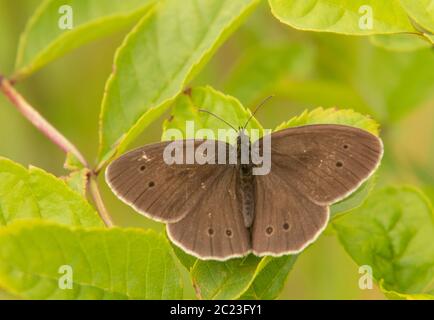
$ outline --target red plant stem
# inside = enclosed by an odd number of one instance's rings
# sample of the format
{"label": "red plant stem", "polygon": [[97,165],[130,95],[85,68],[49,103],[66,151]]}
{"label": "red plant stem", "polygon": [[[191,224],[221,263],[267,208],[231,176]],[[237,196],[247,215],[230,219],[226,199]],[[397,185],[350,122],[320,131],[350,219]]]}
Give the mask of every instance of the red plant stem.
{"label": "red plant stem", "polygon": [[[11,82],[0,75],[0,90],[25,118],[31,122],[34,126],[50,140],[66,153],[71,153],[78,159],[83,166],[91,170],[88,163],[78,149],[40,114],[16,91]],[[101,197],[97,182],[96,181],[96,175],[92,173],[90,177],[90,193],[98,210],[100,216],[106,225],[108,227],[112,227],[113,223]]]}
{"label": "red plant stem", "polygon": [[83,156],[76,147],[44,118],[17,92],[8,80],[0,76],[0,89],[8,99],[18,110],[24,117],[28,120],[41,132],[49,139],[66,153],[72,153],[85,167],[89,167],[87,162]]}

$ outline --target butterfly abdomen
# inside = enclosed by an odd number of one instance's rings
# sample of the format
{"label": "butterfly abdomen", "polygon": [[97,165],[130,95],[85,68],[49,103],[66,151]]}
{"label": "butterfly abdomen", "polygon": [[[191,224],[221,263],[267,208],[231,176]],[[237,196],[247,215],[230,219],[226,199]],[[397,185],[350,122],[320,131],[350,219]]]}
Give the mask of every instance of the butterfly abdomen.
{"label": "butterfly abdomen", "polygon": [[243,217],[245,227],[249,229],[252,225],[254,220],[255,204],[255,184],[253,172],[253,166],[250,153],[251,149],[251,144],[248,136],[241,131],[237,140],[237,155],[238,153],[237,161],[238,165],[237,167],[238,171],[237,184],[238,201],[241,213]]}
{"label": "butterfly abdomen", "polygon": [[250,228],[252,226],[254,218],[255,204],[254,197],[255,191],[254,176],[252,173],[253,167],[250,165],[243,164],[239,165],[238,182],[237,180],[238,188],[238,197],[240,206],[240,210],[242,214],[244,220],[244,224],[246,228]]}

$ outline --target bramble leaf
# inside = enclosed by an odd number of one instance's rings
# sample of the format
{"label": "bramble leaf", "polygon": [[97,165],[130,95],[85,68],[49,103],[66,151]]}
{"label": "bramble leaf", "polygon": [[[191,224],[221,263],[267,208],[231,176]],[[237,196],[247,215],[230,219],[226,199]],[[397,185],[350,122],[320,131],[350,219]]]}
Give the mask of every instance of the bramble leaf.
{"label": "bramble leaf", "polygon": [[80,170],[74,171],[63,177],[62,178],[71,189],[75,191],[83,197],[87,196],[86,195],[87,185],[89,181],[89,177],[90,173],[89,169],[85,168]]}
{"label": "bramble leaf", "polygon": [[[136,229],[71,228],[38,220],[14,223],[0,230],[0,286],[12,293],[25,298],[38,299],[182,299],[182,285],[179,271],[171,254],[171,249],[164,237],[153,232]],[[68,274],[72,285],[71,289],[60,288],[60,284],[65,284]]]}
{"label": "bramble leaf", "polygon": [[428,294],[406,294],[391,290],[387,290],[384,286],[383,281],[382,279],[379,284],[379,286],[381,290],[385,295],[388,299],[395,300],[434,300],[434,295]]}
{"label": "bramble leaf", "polygon": [[10,160],[0,157],[0,225],[7,225],[16,220],[34,218],[39,218],[63,224],[69,225],[90,227],[91,226],[103,226],[103,223],[96,212],[90,204],[79,194],[66,185],[65,182],[42,170],[31,166],[28,170]]}
{"label": "bramble leaf", "polygon": [[294,264],[298,256],[296,255],[286,255],[278,258],[268,257],[262,259],[258,265],[254,275],[254,279],[249,288],[240,298],[243,299],[268,300],[277,298],[284,286],[286,279]]}
{"label": "bramble leaf", "polygon": [[332,219],[336,217],[340,214],[345,213],[362,205],[373,190],[375,186],[376,182],[376,176],[375,173],[372,177],[362,184],[359,188],[346,198],[334,204],[330,208],[330,215]]}
{"label": "bramble leaf", "polygon": [[254,278],[255,272],[261,259],[252,255],[242,258],[232,259],[224,262],[218,261],[209,261],[197,260],[191,271],[191,276],[194,287],[196,291],[196,295],[201,299],[237,299],[249,288]]}
{"label": "bramble leaf", "polygon": [[370,265],[373,270],[373,276],[381,285],[386,295],[395,297],[419,298],[423,295],[434,295],[434,216],[430,202],[416,189],[408,187],[388,187],[371,195],[361,207],[335,219],[333,225],[343,246],[358,265]]}
{"label": "bramble leaf", "polygon": [[324,109],[320,107],[310,111],[306,110],[301,115],[294,117],[288,121],[283,123],[276,128],[276,131],[291,127],[316,124],[338,124],[356,127],[367,131],[375,135],[379,136],[379,124],[374,120],[368,116],[366,116],[349,109],[338,109],[332,108]]}
{"label": "bramble leaf", "polygon": [[[221,118],[236,128],[244,126],[251,115],[250,110],[243,107],[237,99],[231,96],[222,93],[208,86],[209,87],[200,87],[191,89],[187,92],[177,98],[173,106],[170,119],[166,120],[163,125],[163,135],[162,140],[169,140],[170,129],[176,129],[181,131],[184,139],[192,139],[197,130],[204,129],[209,129],[213,131],[215,138],[218,138],[218,130],[221,129],[227,130],[232,128],[228,125],[214,116],[204,112],[199,112],[199,108],[213,113]],[[258,121],[254,117],[248,122],[247,130],[254,129],[260,130],[259,134],[262,134],[262,128]],[[194,121],[194,131],[190,132],[186,132],[186,121]],[[233,130],[229,140],[233,144],[236,140],[237,132]]]}
{"label": "bramble leaf", "polygon": [[116,55],[114,72],[107,82],[105,95],[102,103],[100,137],[100,160],[102,164],[115,154],[120,152],[150,123],[162,114],[166,108],[211,57],[216,50],[257,4],[259,0],[211,0],[207,1],[187,0],[183,1],[173,0],[165,0],[156,7],[154,14],[144,17],[128,36]]}
{"label": "bramble leaf", "polygon": [[[127,0],[119,1],[115,0],[95,1],[69,0],[45,0],[36,10],[28,22],[25,30],[21,36],[18,51],[14,78],[21,78],[29,75],[53,60],[72,50],[96,39],[105,36],[130,25],[139,19],[155,0]],[[63,18],[69,17],[73,28],[62,28],[58,25]]]}
{"label": "bramble leaf", "polygon": [[180,248],[175,245],[176,244],[171,243],[172,248],[174,253],[178,259],[181,264],[190,272],[195,263],[196,263],[197,259],[196,257],[190,255],[184,251]]}
{"label": "bramble leaf", "polygon": [[223,262],[217,261],[205,261],[197,260],[191,271],[191,278],[196,291],[197,296],[202,299],[275,299],[282,290],[289,273],[297,259],[297,255],[289,255],[277,258],[271,257],[260,258],[252,255],[246,257],[228,260]]}
{"label": "bramble leaf", "polygon": [[75,155],[70,152],[69,151],[66,155],[65,161],[64,164],[64,168],[70,171],[78,171],[84,169],[85,167]]}
{"label": "bramble leaf", "polygon": [[420,0],[416,1],[412,0],[400,0],[402,6],[412,18],[421,26],[425,28],[432,33],[434,33],[434,2],[430,0]]}
{"label": "bramble leaf", "polygon": [[[307,0],[303,1],[295,0],[269,0],[272,12],[277,19],[286,24],[297,29],[310,31],[329,32],[357,35],[388,34],[389,33],[410,32],[414,30],[407,16],[406,12],[401,6],[398,0],[391,0],[386,2],[374,0],[354,0],[350,1],[342,0]],[[369,23],[369,18],[372,18],[372,24]]]}

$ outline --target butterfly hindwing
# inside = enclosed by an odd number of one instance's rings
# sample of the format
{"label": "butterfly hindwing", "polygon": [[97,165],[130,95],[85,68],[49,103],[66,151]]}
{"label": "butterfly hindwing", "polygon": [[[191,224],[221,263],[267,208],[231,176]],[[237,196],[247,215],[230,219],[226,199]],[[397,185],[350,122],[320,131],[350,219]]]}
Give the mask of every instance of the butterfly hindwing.
{"label": "butterfly hindwing", "polygon": [[[282,176],[283,173],[280,168],[275,168],[268,175],[260,176],[256,176],[256,188],[255,217],[252,229],[252,247],[255,254],[260,256],[267,255],[277,256],[299,252],[309,244],[315,240],[327,224],[329,215],[328,207],[315,204],[291,186]],[[277,185],[280,190],[277,192],[273,192]]]}
{"label": "butterfly hindwing", "polygon": [[251,247],[249,230],[245,228],[236,193],[236,177],[237,173],[235,165],[229,165],[221,168],[219,172],[210,183],[206,186],[206,190],[201,201],[191,207],[191,213],[181,220],[175,223],[169,223],[167,226],[167,232],[170,239],[176,244],[188,252],[203,259],[210,259],[225,260],[230,258],[243,256],[250,252]]}

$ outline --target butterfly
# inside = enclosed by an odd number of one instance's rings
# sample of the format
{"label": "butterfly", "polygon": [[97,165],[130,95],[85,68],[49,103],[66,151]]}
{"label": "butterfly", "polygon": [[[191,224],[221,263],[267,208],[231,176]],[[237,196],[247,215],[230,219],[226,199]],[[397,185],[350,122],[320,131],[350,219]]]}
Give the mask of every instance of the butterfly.
{"label": "butterfly", "polygon": [[[381,139],[362,129],[343,125],[319,124],[289,128],[269,134],[252,143],[247,139],[248,148],[270,153],[271,166],[267,175],[253,175],[255,165],[250,157],[247,163],[241,163],[240,148],[247,135],[242,127],[238,134],[236,147],[222,141],[213,141],[215,149],[212,155],[217,155],[219,150],[226,150],[227,154],[237,153],[236,163],[228,164],[211,163],[197,164],[167,164],[163,155],[171,141],[142,146],[121,156],[110,164],[106,171],[106,181],[114,193],[123,201],[145,216],[167,224],[167,234],[171,241],[186,252],[201,259],[225,260],[253,253],[258,256],[279,256],[298,253],[315,241],[327,225],[330,213],[330,205],[344,199],[369,178],[379,165],[383,154],[383,145]],[[190,144],[197,152],[204,140],[180,140],[177,145],[183,148]],[[267,139],[272,142],[269,150],[265,150],[264,143]]]}

